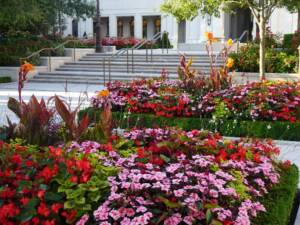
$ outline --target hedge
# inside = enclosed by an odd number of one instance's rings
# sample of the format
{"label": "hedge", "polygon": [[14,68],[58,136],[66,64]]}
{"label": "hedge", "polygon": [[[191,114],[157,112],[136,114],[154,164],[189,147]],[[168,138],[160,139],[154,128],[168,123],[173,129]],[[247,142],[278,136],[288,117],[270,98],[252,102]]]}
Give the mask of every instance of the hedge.
{"label": "hedge", "polygon": [[[213,120],[208,118],[178,117],[174,118],[158,117],[152,114],[131,114],[118,112],[114,112],[113,114],[115,125],[122,128],[139,127],[151,127],[156,126],[160,127],[169,126],[176,126],[185,130],[199,129],[205,129],[217,132],[224,136],[241,137],[270,138],[280,140],[300,141],[300,123],[294,123],[282,121],[247,121],[227,120],[211,121]],[[79,118],[81,118],[87,112],[92,121],[99,118],[100,111],[93,108],[88,108],[79,112]]]}
{"label": "hedge", "polygon": [[7,83],[12,82],[11,77],[6,76],[4,77],[0,77],[0,83]]}
{"label": "hedge", "polygon": [[292,225],[294,220],[293,215],[291,216],[292,209],[296,194],[299,178],[299,172],[296,166],[294,164],[291,168],[282,171],[281,174],[280,183],[272,188],[267,195],[263,198],[261,202],[266,208],[267,212],[259,214],[257,218],[253,222],[253,224],[262,225],[288,225],[286,224]]}

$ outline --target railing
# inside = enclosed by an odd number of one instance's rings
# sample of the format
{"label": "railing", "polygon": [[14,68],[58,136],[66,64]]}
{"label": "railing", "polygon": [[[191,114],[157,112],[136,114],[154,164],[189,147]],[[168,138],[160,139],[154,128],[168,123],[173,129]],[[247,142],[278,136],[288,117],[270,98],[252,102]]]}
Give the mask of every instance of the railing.
{"label": "railing", "polygon": [[55,47],[51,48],[44,48],[35,52],[30,55],[26,57],[20,58],[20,65],[21,65],[26,61],[30,61],[32,58],[37,56],[40,57],[41,53],[46,52],[48,55],[48,71],[51,72],[51,62],[52,52],[54,52],[59,49],[70,43],[73,43],[73,61],[76,61],[76,48],[75,44],[78,42],[80,42],[80,40],[76,39],[70,39],[62,43]]}
{"label": "railing", "polygon": [[[166,47],[168,54],[168,43],[164,43],[165,41],[168,42],[168,38],[163,39],[163,34],[166,32],[158,32],[149,40],[143,40],[138,43],[132,47],[130,48],[124,48],[118,51],[114,54],[108,58],[104,58],[102,61],[103,69],[103,80],[105,85],[106,83],[106,64],[108,64],[108,80],[110,83],[111,79],[111,65],[112,61],[126,54],[126,61],[127,73],[129,73],[130,71],[130,59],[129,52],[131,52],[131,71],[133,74],[134,72],[134,63],[135,65],[134,58],[134,51],[139,49],[145,46],[146,48],[145,56],[148,63],[149,59],[149,55],[148,51],[150,50],[150,55],[151,63],[153,60],[153,46],[156,42],[158,40],[161,38],[162,42],[162,53],[164,53]],[[151,47],[149,50],[149,43],[148,45],[149,41],[151,43]]]}
{"label": "railing", "polygon": [[247,36],[247,43],[249,40],[249,31],[247,30],[245,30],[238,39],[234,40],[235,43],[237,43],[237,52],[239,52],[240,44],[243,39],[245,36],[246,34]]}

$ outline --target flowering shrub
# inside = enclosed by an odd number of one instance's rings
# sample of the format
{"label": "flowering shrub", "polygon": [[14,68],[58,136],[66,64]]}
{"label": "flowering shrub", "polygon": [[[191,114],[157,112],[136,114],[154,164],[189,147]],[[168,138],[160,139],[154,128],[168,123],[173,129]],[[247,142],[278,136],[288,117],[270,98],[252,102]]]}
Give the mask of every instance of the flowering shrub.
{"label": "flowering shrub", "polygon": [[278,120],[294,122],[300,121],[300,82],[278,82],[276,83],[270,82],[264,83],[253,83],[217,92],[210,93],[205,96],[199,105],[199,108],[204,116],[213,116],[221,118],[247,119],[258,120]]}
{"label": "flowering shrub", "polygon": [[[213,92],[206,91],[202,92],[195,92],[192,88],[188,90],[182,81],[154,80],[142,80],[129,83],[116,82],[108,84],[107,88],[110,92],[108,98],[111,102],[113,111],[120,111],[136,113],[152,113],[158,116],[173,117],[173,116],[184,117],[212,117],[220,119],[261,120],[277,120],[295,122],[299,121],[300,117],[300,89],[299,82],[268,82],[247,84]],[[94,96],[91,101],[94,108],[103,108],[104,97],[99,96]],[[204,91],[206,86],[205,82],[199,83],[198,88]]]}
{"label": "flowering shrub", "polygon": [[80,154],[75,150],[67,152],[60,148],[48,147],[50,148],[40,149],[31,146],[27,147],[16,143],[8,144],[0,142],[0,224],[45,224],[49,225],[54,224],[74,223],[77,218],[92,210],[108,192],[108,186],[107,177],[116,174],[115,168],[103,166],[99,160],[92,157],[92,155]]}

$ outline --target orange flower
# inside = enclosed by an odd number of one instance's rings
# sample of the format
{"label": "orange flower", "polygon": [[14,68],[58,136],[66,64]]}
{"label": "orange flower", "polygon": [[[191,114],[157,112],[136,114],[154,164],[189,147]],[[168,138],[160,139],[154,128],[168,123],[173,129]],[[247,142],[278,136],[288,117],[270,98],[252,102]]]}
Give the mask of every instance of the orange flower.
{"label": "orange flower", "polygon": [[205,36],[208,42],[209,41],[213,41],[214,37],[213,33],[211,32],[205,32]]}
{"label": "orange flower", "polygon": [[22,64],[20,70],[25,73],[27,73],[34,70],[34,66],[31,64],[25,61],[23,65]]}
{"label": "orange flower", "polygon": [[233,67],[234,65],[234,59],[230,58],[227,59],[227,64],[226,65],[228,69],[229,67],[229,69]]}
{"label": "orange flower", "polygon": [[98,92],[97,96],[100,97],[108,97],[109,96],[109,92],[106,88],[106,90],[101,90],[103,91]]}

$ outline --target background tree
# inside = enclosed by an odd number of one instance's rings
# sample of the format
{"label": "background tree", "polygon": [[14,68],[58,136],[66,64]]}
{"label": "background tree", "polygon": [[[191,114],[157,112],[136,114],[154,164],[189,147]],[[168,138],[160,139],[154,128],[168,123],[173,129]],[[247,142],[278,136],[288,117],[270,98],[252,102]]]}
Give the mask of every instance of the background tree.
{"label": "background tree", "polygon": [[[259,27],[260,33],[260,67],[259,71],[261,79],[265,79],[265,47],[266,25],[271,17],[272,13],[276,7],[287,7],[287,3],[290,3],[290,7],[294,5],[295,0],[166,0],[161,7],[162,12],[173,15],[177,20],[191,20],[199,14],[199,11],[202,14],[218,15],[217,11],[221,10],[229,11],[233,11],[236,7],[241,8],[248,7],[251,11],[254,18]],[[189,8],[191,5],[190,14],[189,13]]]}
{"label": "background tree", "polygon": [[298,0],[283,0],[283,6],[287,7],[288,10],[293,13],[298,13],[298,30],[300,30],[300,1]]}
{"label": "background tree", "polygon": [[54,35],[58,30],[60,35],[62,35],[64,26],[64,19],[65,15],[77,18],[77,19],[82,18],[90,17],[94,15],[95,9],[95,1],[90,2],[86,0],[0,0],[0,32],[3,33],[10,31],[8,30],[21,31],[35,31],[36,34],[43,33],[50,33],[50,29]]}

